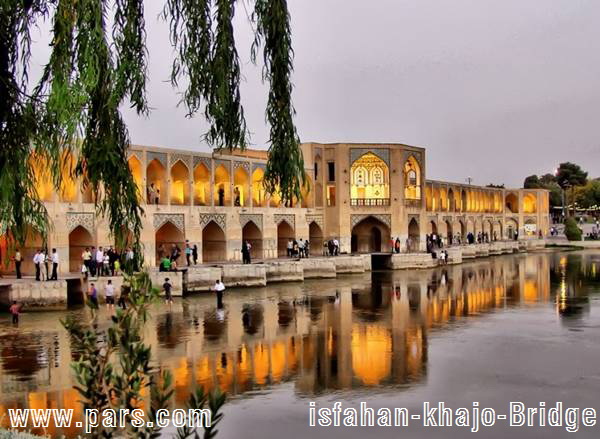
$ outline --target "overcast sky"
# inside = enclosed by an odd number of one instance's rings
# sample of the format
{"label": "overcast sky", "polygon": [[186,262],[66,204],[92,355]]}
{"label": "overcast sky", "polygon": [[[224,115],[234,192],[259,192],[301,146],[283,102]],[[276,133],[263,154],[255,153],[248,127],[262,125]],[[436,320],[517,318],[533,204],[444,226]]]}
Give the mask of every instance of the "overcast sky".
{"label": "overcast sky", "polygon": [[[427,147],[427,178],[462,182],[470,175],[476,184],[504,183],[510,186],[521,185],[526,174],[551,172],[559,162],[567,160],[582,164],[592,177],[600,177],[600,0],[288,0],[291,13],[295,54],[294,91],[293,97],[297,113],[295,121],[302,142],[395,142]],[[166,24],[156,18],[165,1],[148,0],[146,8],[150,71],[149,98],[153,111],[145,120],[125,111],[133,143],[205,151],[210,149],[199,140],[207,126],[201,117],[186,121],[183,108],[177,108],[178,96],[168,82],[172,51],[169,44]],[[254,148],[266,148],[269,127],[263,122],[267,88],[261,84],[260,69],[250,64],[251,31],[243,4],[238,2],[236,17],[236,35],[244,76],[241,94]]]}

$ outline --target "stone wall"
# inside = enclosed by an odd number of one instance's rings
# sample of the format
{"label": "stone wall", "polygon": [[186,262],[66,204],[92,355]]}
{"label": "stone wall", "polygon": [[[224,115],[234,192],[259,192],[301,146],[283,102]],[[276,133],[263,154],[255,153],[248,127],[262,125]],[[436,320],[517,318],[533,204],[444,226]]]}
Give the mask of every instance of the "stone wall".
{"label": "stone wall", "polygon": [[44,282],[40,282],[24,280],[16,281],[12,284],[4,285],[2,289],[3,293],[0,296],[0,303],[3,308],[7,308],[14,300],[23,306],[23,311],[48,310],[62,310],[67,309],[68,302],[67,287],[67,282],[64,280]]}

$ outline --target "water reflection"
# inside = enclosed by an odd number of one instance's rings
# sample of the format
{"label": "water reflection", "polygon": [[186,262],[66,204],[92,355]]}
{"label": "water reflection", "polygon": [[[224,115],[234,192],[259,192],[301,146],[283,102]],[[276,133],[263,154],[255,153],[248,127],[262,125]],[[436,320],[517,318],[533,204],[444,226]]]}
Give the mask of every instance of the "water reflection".
{"label": "water reflection", "polygon": [[[542,254],[498,257],[461,265],[432,270],[384,272],[302,284],[283,284],[252,290],[228,291],[224,309],[217,309],[211,296],[196,297],[177,302],[172,307],[156,306],[146,330],[146,340],[152,344],[159,368],[173,371],[176,403],[183,406],[192,387],[219,388],[238,397],[251,397],[255,390],[267,391],[272,386],[292,381],[297,395],[309,395],[341,390],[377,392],[426,382],[428,359],[428,341],[436,332],[448,330],[484,313],[515,307],[555,306],[562,320],[583,319],[589,306],[588,293],[598,291],[600,257],[587,253],[546,253]],[[79,408],[76,393],[71,389],[69,341],[57,320],[64,316],[56,312],[24,316],[22,325],[16,330],[3,318],[0,324],[0,413],[7,408]],[[108,314],[100,315],[99,326],[109,326]],[[73,310],[81,318],[88,318],[83,310]]]}

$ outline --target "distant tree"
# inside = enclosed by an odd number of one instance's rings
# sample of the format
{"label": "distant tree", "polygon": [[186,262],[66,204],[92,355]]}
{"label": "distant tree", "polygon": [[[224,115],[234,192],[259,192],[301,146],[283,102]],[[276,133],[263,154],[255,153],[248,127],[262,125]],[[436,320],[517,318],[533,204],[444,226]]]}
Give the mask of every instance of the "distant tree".
{"label": "distant tree", "polygon": [[579,165],[569,162],[565,162],[560,164],[557,171],[556,180],[557,182],[563,189],[569,187],[582,186],[586,184],[587,180],[588,173],[583,171]]}
{"label": "distant tree", "polygon": [[549,185],[555,183],[556,183],[556,176],[550,173],[548,173],[539,177],[540,184],[545,185]]}
{"label": "distant tree", "polygon": [[582,233],[577,224],[574,218],[570,217],[565,220],[565,235],[569,241],[580,241]]}
{"label": "distant tree", "polygon": [[486,187],[491,188],[505,188],[505,185],[503,184],[495,184],[491,183],[486,186]]}
{"label": "distant tree", "polygon": [[531,175],[527,177],[526,177],[523,184],[523,187],[527,189],[542,188],[541,183],[539,177],[536,175]]}
{"label": "distant tree", "polygon": [[596,180],[591,180],[584,186],[580,187],[576,189],[575,196],[575,200],[580,206],[585,208],[589,208],[600,205],[600,181]]}

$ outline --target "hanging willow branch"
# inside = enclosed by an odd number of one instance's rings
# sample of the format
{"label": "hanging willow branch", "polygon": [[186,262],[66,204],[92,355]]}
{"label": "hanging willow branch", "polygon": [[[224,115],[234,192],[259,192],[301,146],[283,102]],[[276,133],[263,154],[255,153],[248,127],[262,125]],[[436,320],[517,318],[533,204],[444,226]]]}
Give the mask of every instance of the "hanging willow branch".
{"label": "hanging willow branch", "polygon": [[268,193],[280,192],[282,201],[287,204],[296,199],[301,199],[301,189],[305,184],[304,161],[299,145],[299,140],[293,120],[295,112],[291,97],[292,88],[291,75],[293,68],[293,52],[291,42],[290,18],[286,0],[256,0],[253,18],[258,25],[252,49],[252,58],[255,63],[259,46],[264,43],[263,57],[264,63],[263,80],[268,80],[270,85],[266,114],[266,118],[271,127],[270,138],[269,158],[264,176],[264,183]]}

